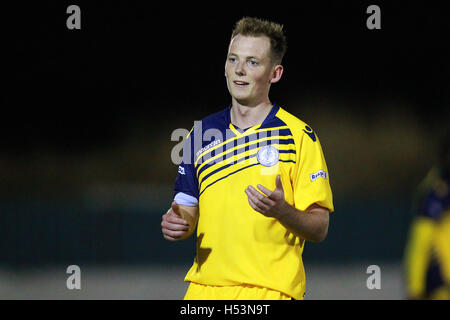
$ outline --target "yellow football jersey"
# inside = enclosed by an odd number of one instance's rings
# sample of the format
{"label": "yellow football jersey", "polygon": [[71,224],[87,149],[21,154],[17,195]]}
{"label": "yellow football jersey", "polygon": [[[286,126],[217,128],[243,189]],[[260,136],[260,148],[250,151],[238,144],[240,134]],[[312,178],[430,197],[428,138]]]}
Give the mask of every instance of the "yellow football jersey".
{"label": "yellow football jersey", "polygon": [[305,275],[302,258],[305,241],[291,233],[276,219],[267,217],[252,209],[244,190],[250,185],[255,187],[260,184],[272,190],[275,189],[276,176],[280,173],[286,201],[296,208],[302,211],[315,203],[334,212],[332,196],[329,180],[329,174],[318,137],[309,126],[275,104],[263,123],[244,130],[234,127],[230,120],[230,107],[203,119],[195,124],[185,143],[183,151],[183,161],[179,167],[175,188],[175,200],[181,204],[199,206],[199,219],[197,229],[197,251],[193,265],[185,277],[185,281],[214,286],[226,286],[247,284],[279,291],[297,299],[302,299],[305,291]]}

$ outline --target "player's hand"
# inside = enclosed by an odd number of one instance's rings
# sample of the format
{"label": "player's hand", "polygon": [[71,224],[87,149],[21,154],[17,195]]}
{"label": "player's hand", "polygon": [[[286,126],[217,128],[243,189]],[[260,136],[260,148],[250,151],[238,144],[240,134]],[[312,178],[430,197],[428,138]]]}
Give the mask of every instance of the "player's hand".
{"label": "player's hand", "polygon": [[261,192],[257,191],[253,186],[249,186],[244,190],[247,195],[249,204],[255,210],[268,217],[272,217],[277,218],[283,213],[285,208],[287,204],[285,200],[284,194],[284,190],[282,184],[280,175],[277,175],[276,180],[276,188],[272,191],[265,187],[259,184],[257,186]]}
{"label": "player's hand", "polygon": [[171,207],[166,214],[162,215],[162,221],[161,226],[163,235],[166,240],[173,241],[181,240],[187,234],[189,230],[189,225],[186,220],[184,220],[179,206],[176,202],[172,202]]}

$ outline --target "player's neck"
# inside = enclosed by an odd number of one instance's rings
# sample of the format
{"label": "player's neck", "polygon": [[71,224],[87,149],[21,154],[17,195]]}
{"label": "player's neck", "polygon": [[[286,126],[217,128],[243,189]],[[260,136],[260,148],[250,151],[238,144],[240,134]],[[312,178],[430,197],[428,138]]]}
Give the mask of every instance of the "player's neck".
{"label": "player's neck", "polygon": [[272,108],[272,103],[268,100],[259,104],[250,106],[246,106],[233,101],[231,110],[230,114],[231,118],[231,123],[236,126],[242,129],[245,129],[262,123],[270,112]]}

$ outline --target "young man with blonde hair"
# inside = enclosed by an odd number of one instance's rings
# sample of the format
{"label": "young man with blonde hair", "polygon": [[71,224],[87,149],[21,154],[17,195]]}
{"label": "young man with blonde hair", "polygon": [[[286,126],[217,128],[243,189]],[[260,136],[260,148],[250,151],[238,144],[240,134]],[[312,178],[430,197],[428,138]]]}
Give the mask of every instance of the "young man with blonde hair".
{"label": "young man with blonde hair", "polygon": [[231,106],[196,122],[185,142],[182,161],[175,184],[174,202],[168,212],[163,215],[161,225],[164,238],[170,241],[183,240],[190,236],[197,226],[197,252],[194,262],[185,279],[190,284],[184,299],[303,299],[305,291],[305,274],[302,259],[302,252],[306,240],[320,242],[326,238],[329,222],[329,213],[334,210],[327,166],[318,137],[308,125],[269,100],[269,87],[281,79],[283,72],[282,60],[286,50],[286,38],[281,25],[255,18],[244,18],[237,22],[230,41],[225,66],[226,83],[232,99]]}

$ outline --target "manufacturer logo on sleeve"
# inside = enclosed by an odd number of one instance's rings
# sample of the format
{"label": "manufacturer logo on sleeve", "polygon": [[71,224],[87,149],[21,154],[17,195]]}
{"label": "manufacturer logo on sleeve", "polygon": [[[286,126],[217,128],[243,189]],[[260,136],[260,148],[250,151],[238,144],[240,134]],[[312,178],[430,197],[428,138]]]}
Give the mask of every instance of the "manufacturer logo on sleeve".
{"label": "manufacturer logo on sleeve", "polygon": [[313,131],[311,127],[307,126],[305,126],[305,128],[303,130],[312,140],[314,142],[316,141],[316,137],[314,132]]}
{"label": "manufacturer logo on sleeve", "polygon": [[328,179],[327,173],[325,171],[321,170],[320,170],[315,173],[310,174],[310,178],[311,182],[312,182],[321,177],[325,179]]}

